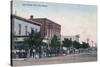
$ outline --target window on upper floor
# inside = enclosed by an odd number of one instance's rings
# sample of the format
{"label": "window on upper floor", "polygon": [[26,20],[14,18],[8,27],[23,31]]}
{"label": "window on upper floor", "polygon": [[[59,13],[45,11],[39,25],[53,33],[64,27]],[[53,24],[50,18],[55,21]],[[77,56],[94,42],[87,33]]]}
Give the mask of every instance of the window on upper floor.
{"label": "window on upper floor", "polygon": [[25,26],[25,35],[27,35],[28,31],[27,30],[27,26]]}
{"label": "window on upper floor", "polygon": [[39,30],[35,29],[35,33],[36,32]]}
{"label": "window on upper floor", "polygon": [[34,32],[34,28],[32,26],[31,28],[31,32]]}
{"label": "window on upper floor", "polygon": [[21,33],[21,24],[19,24],[19,36]]}

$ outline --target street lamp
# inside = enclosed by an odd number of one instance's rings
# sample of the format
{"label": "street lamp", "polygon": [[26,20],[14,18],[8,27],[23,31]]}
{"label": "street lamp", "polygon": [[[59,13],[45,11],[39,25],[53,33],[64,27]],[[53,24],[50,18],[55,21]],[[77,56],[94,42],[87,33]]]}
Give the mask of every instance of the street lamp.
{"label": "street lamp", "polygon": [[88,44],[90,39],[89,38],[86,39],[87,41]]}

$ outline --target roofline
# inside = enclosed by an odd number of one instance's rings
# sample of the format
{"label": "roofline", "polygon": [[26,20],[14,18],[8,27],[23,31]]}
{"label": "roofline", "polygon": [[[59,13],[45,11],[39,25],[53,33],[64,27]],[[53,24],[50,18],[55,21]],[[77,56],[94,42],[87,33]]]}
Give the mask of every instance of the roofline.
{"label": "roofline", "polygon": [[61,25],[47,18],[35,18],[32,20],[40,20],[38,19],[43,20],[47,20],[56,24],[60,26],[61,28]]}
{"label": "roofline", "polygon": [[14,17],[20,20],[25,21],[29,23],[34,24],[40,26],[41,26],[41,23],[39,23],[35,21],[26,19],[16,15],[11,15],[11,18],[15,18]]}
{"label": "roofline", "polygon": [[79,36],[80,38],[80,35],[78,34],[74,35],[61,35],[61,37],[74,37]]}

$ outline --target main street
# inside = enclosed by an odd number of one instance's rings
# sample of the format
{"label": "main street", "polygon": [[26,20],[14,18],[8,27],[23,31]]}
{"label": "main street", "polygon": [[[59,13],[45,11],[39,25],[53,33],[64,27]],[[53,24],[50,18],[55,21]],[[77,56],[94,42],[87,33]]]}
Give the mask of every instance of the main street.
{"label": "main street", "polygon": [[47,58],[35,59],[32,58],[20,59],[13,60],[13,65],[16,66],[22,66],[35,65],[39,65],[50,64],[54,64],[65,63],[69,63],[82,62],[96,61],[97,61],[97,53],[94,51],[86,53],[75,54],[72,54],[64,56],[52,57]]}

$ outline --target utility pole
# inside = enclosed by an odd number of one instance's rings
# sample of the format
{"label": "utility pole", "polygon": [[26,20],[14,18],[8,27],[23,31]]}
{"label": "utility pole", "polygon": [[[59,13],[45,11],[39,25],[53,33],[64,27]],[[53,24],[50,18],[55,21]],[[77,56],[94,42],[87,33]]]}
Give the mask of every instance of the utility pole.
{"label": "utility pole", "polygon": [[88,37],[86,40],[88,44],[90,39]]}
{"label": "utility pole", "polygon": [[91,41],[92,45],[93,48],[93,45],[94,41]]}

